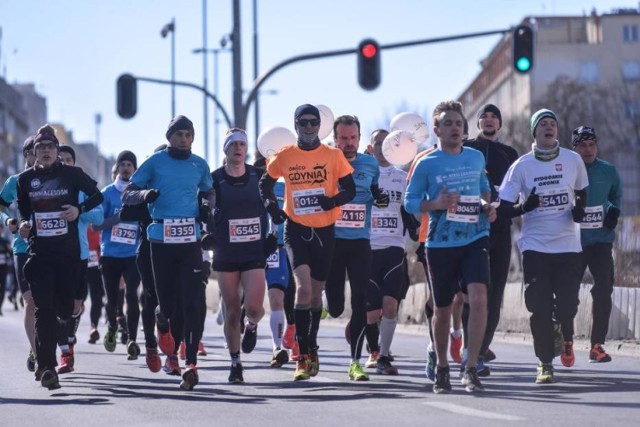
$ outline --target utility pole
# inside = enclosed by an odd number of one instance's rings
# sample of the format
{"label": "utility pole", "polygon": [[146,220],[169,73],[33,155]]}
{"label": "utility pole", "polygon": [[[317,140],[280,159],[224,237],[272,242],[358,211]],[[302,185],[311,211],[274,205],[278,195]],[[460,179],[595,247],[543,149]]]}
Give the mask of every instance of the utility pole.
{"label": "utility pole", "polygon": [[[258,77],[258,71],[259,67],[258,62],[258,31],[257,27],[258,23],[257,14],[258,16],[257,5],[257,0],[253,0],[253,67],[253,74],[254,82]],[[260,117],[259,94],[256,94],[254,110],[255,118],[255,127],[254,131],[255,137],[255,143],[257,147],[257,139],[260,132]]]}
{"label": "utility pole", "polygon": [[[207,55],[208,51],[207,44],[207,0],[202,0],[203,29],[202,33],[203,37],[202,41],[203,45],[202,51],[203,67],[203,86],[205,90],[208,90],[208,80]],[[209,162],[209,127],[208,100],[206,94],[203,97],[204,125],[204,156],[206,161]]]}
{"label": "utility pole", "polygon": [[240,126],[245,127],[245,121],[242,96],[243,98],[242,81],[242,71],[241,67],[242,63],[241,52],[241,27],[240,4],[240,0],[232,0],[233,4],[233,19],[232,42],[233,68],[233,96],[234,126]]}

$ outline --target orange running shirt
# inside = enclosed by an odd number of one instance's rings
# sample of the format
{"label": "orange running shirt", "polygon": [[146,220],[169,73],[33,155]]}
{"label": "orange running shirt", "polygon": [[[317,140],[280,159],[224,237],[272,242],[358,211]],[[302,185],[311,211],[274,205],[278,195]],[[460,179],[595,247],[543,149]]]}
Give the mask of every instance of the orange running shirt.
{"label": "orange running shirt", "polygon": [[267,166],[267,172],[272,178],[277,179],[283,177],[285,181],[285,187],[284,212],[295,222],[302,225],[315,228],[329,226],[340,218],[340,208],[335,208],[329,211],[325,211],[319,206],[317,196],[321,194],[332,197],[338,193],[338,180],[352,173],[353,169],[339,149],[320,144],[318,148],[308,151],[300,149],[296,144],[282,149],[271,158]]}
{"label": "orange running shirt", "polygon": [[[428,213],[423,213],[421,217],[421,221],[419,231],[419,236],[418,243],[425,243],[428,232],[429,224],[429,217]],[[428,148],[422,152],[418,153],[412,162],[407,175],[407,182],[409,181],[413,173],[415,167],[421,158],[425,156],[436,149],[438,147],[434,146]]]}

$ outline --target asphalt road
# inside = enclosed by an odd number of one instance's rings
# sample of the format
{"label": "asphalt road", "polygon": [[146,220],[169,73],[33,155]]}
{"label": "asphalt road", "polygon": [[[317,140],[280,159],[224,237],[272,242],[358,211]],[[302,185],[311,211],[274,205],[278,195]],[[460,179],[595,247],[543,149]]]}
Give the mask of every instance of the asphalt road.
{"label": "asphalt road", "polygon": [[536,362],[531,344],[495,343],[492,347],[498,357],[491,365],[493,375],[483,380],[487,392],[480,394],[467,394],[456,376],[452,377],[453,393],[449,395],[434,395],[424,373],[427,337],[403,326],[396,336],[392,348],[401,375],[394,377],[372,374],[369,382],[353,382],[346,377],[349,361],[348,349],[340,321],[322,321],[319,338],[321,370],[318,376],[306,382],[292,382],[293,363],[278,369],[270,369],[271,343],[267,318],[260,323],[258,345],[252,354],[243,355],[245,385],[231,385],[227,383],[229,364],[228,352],[223,348],[222,330],[210,313],[206,325],[204,342],[209,354],[201,358],[199,364],[200,383],[192,393],[179,390],[179,378],[149,371],[142,357],[135,361],[126,361],[125,345],[119,345],[114,353],[107,353],[101,343],[94,345],[86,343],[90,329],[85,315],[79,330],[75,372],[61,375],[62,389],[51,391],[42,388],[25,366],[28,347],[22,323],[22,314],[5,307],[4,316],[0,317],[0,338],[3,344],[4,371],[0,379],[0,426],[124,426],[168,425],[281,426],[288,425],[321,426],[470,425],[476,426],[512,424],[538,426],[638,425],[640,416],[640,358],[618,355],[608,364],[589,364],[587,351],[578,350],[574,368],[563,368],[557,360],[556,384],[538,385],[534,383]]}

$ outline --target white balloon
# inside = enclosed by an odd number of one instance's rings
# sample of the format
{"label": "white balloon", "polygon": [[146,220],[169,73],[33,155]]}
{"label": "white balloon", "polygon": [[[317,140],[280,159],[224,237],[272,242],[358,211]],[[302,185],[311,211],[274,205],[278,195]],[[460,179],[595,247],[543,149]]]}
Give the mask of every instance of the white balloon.
{"label": "white balloon", "polygon": [[321,104],[316,105],[320,113],[320,117],[321,121],[318,136],[321,141],[330,135],[331,135],[335,118],[330,108]]}
{"label": "white balloon", "polygon": [[417,143],[421,144],[429,138],[429,130],[428,126],[421,116],[414,113],[405,112],[397,115],[391,120],[390,127],[391,131],[402,130],[413,133]]}
{"label": "white balloon", "polygon": [[273,127],[264,131],[259,135],[257,143],[258,151],[266,158],[270,158],[283,147],[296,144],[297,140],[295,136],[289,129],[282,127]]}
{"label": "white balloon", "polygon": [[402,130],[395,130],[388,135],[384,140],[382,146],[382,153],[386,160],[393,165],[399,166],[407,164],[413,160],[417,153],[418,145],[413,133]]}

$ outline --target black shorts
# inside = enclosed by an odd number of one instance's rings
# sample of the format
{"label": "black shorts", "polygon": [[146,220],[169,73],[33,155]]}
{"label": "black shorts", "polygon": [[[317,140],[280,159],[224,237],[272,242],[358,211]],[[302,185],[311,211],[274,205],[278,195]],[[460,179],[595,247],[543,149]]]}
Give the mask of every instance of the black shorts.
{"label": "black shorts", "polygon": [[401,299],[405,285],[404,269],[405,259],[405,255],[404,248],[396,247],[388,247],[388,248],[373,250],[372,255],[371,270],[367,295],[367,311],[377,310],[382,308],[383,298],[385,296],[391,297],[399,301]]}
{"label": "black shorts", "polygon": [[231,262],[213,261],[212,266],[213,270],[217,272],[242,272],[251,270],[256,269],[266,269],[266,264],[265,260],[253,260],[255,261],[235,262]]}
{"label": "black shorts", "polygon": [[298,266],[305,265],[309,265],[312,278],[318,281],[326,281],[331,263],[335,239],[334,225],[330,225],[325,227],[313,228],[298,224],[289,219],[285,222],[284,241],[291,267],[295,270]]}
{"label": "black shorts", "polygon": [[471,283],[481,283],[488,285],[490,279],[489,268],[489,237],[484,237],[464,246],[448,248],[427,248],[427,256],[435,306],[440,307],[446,307],[452,304],[455,294],[460,291],[467,294],[467,285]]}

